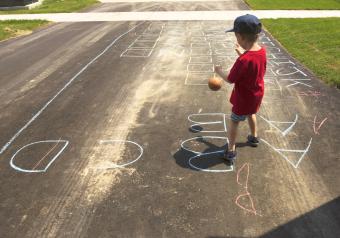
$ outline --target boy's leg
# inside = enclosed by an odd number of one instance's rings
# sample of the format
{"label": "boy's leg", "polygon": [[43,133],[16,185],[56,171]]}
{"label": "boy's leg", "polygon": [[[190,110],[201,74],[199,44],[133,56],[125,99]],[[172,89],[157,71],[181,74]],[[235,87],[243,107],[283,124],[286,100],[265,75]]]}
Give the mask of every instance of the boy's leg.
{"label": "boy's leg", "polygon": [[251,136],[256,137],[257,137],[257,127],[256,114],[250,114],[252,115],[248,115],[247,117],[250,130],[251,134]]}
{"label": "boy's leg", "polygon": [[257,137],[257,128],[256,115],[257,114],[247,115],[249,127],[250,129],[251,135],[248,135],[247,139],[247,143],[254,147],[257,147],[259,143],[259,141]]}
{"label": "boy's leg", "polygon": [[228,138],[229,140],[228,151],[235,151],[235,147],[237,132],[238,125],[239,123],[238,121],[230,120]]}

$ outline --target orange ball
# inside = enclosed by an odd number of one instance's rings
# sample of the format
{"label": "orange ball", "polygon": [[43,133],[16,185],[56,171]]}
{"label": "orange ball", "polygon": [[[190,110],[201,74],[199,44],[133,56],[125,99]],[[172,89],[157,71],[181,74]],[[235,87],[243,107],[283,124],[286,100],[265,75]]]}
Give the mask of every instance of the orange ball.
{"label": "orange ball", "polygon": [[211,90],[215,91],[219,90],[222,86],[222,79],[215,77],[211,78],[210,78],[208,82],[208,85]]}

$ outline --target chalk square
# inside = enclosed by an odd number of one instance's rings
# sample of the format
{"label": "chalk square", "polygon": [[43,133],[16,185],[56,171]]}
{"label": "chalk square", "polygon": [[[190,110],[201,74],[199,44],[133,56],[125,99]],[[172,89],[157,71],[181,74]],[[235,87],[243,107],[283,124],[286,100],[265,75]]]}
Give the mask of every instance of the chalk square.
{"label": "chalk square", "polygon": [[191,48],[210,48],[210,44],[207,42],[199,42],[195,43],[191,43]]}
{"label": "chalk square", "polygon": [[200,56],[205,55],[203,56],[212,55],[212,52],[210,48],[191,48],[191,50],[190,55],[193,56]]}
{"label": "chalk square", "polygon": [[189,60],[189,63],[195,63],[193,64],[197,63],[195,64],[199,63],[197,64],[204,63],[212,63],[212,57],[210,56],[191,56]]}
{"label": "chalk square", "polygon": [[190,72],[214,72],[214,64],[188,64],[187,67],[187,71]]}
{"label": "chalk square", "polygon": [[205,36],[204,33],[205,32],[199,31],[193,31],[195,32],[190,32],[191,36]]}
{"label": "chalk square", "polygon": [[151,54],[153,50],[154,49],[128,49],[124,51],[121,55],[121,57],[149,57]]}
{"label": "chalk square", "polygon": [[207,40],[206,37],[198,36],[194,37],[191,37],[190,41],[191,39],[191,42],[195,43],[198,42],[202,42]]}
{"label": "chalk square", "polygon": [[133,43],[130,47],[131,48],[154,48],[156,44],[156,42],[154,41],[137,41]]}
{"label": "chalk square", "polygon": [[187,75],[185,82],[185,85],[198,85],[207,86],[208,80],[208,79],[213,77],[216,75],[213,73],[202,73],[192,72],[188,72]]}
{"label": "chalk square", "polygon": [[143,34],[137,39],[140,40],[150,41],[154,41],[158,40],[159,36],[160,35],[151,35],[147,34]]}

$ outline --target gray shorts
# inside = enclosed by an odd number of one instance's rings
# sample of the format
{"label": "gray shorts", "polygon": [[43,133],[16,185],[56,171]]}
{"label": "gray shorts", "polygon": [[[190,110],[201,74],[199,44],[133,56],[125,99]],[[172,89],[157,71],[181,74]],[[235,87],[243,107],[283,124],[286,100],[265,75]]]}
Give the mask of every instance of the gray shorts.
{"label": "gray shorts", "polygon": [[236,122],[245,121],[248,115],[238,115],[232,112],[231,117],[230,116],[231,120],[232,120]]}

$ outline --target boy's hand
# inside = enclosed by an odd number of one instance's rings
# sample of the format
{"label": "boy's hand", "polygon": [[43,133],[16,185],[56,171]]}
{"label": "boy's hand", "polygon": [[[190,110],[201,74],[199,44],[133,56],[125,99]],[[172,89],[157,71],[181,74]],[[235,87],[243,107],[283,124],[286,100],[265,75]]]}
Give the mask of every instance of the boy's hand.
{"label": "boy's hand", "polygon": [[237,42],[235,45],[235,50],[239,56],[243,54],[244,50]]}
{"label": "boy's hand", "polygon": [[222,66],[220,65],[216,65],[214,69],[216,71],[214,72],[220,75],[223,71],[222,70]]}

